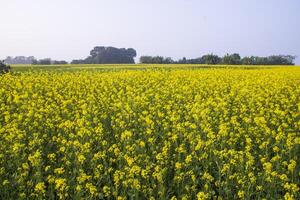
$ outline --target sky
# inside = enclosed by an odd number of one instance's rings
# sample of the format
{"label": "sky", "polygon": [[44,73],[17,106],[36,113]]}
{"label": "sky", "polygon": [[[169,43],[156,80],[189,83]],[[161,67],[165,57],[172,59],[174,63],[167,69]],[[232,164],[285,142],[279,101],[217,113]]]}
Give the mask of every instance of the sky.
{"label": "sky", "polygon": [[167,56],[177,59],[184,57],[191,58],[199,57],[208,53],[214,53],[222,56],[227,53],[238,53],[242,56],[248,56],[252,55],[263,56],[283,54],[289,54],[298,56],[296,63],[300,65],[300,0],[294,0],[25,0],[0,0],[0,59],[9,56],[34,56],[38,58],[48,58],[71,61],[73,59],[86,58],[93,46],[111,46],[128,48],[132,47],[137,50],[138,56],[145,55],[154,56],[158,55]]}

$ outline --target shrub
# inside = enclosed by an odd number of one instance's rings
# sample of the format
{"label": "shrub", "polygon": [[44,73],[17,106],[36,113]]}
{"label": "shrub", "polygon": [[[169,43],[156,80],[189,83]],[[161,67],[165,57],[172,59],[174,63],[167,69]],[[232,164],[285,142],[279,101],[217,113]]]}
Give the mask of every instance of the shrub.
{"label": "shrub", "polygon": [[0,61],[0,74],[6,73],[10,71],[11,69],[12,68],[8,65],[7,65],[2,61]]}

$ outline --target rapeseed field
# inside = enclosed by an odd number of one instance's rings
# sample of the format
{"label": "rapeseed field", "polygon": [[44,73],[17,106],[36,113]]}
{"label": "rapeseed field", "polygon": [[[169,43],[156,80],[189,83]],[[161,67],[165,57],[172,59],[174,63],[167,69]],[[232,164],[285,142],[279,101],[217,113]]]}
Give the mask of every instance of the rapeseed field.
{"label": "rapeseed field", "polygon": [[254,69],[153,69],[132,71],[124,70],[108,72],[94,71],[54,72],[34,72],[11,73],[0,76],[0,199],[184,199],[300,199],[300,68],[286,68]]}

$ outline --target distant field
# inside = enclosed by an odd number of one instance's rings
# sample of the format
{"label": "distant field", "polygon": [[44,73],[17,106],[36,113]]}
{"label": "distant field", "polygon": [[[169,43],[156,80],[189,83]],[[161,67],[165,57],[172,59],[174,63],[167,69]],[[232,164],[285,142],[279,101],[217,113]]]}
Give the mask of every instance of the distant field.
{"label": "distant field", "polygon": [[254,69],[271,68],[286,67],[290,68],[294,66],[266,66],[248,65],[250,66],[244,65],[216,65],[194,64],[79,64],[71,65],[73,64],[68,64],[66,65],[12,65],[13,72],[14,71],[23,71],[52,70],[65,71],[88,70],[127,70],[125,69],[131,70],[161,68],[169,69],[178,68],[188,68],[192,69],[203,68],[241,68]]}

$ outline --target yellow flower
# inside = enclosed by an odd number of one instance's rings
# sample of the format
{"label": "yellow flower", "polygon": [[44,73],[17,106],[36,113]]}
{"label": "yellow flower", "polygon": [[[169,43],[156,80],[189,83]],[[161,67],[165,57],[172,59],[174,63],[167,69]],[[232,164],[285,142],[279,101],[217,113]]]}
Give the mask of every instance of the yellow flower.
{"label": "yellow flower", "polygon": [[38,166],[40,164],[41,160],[41,153],[39,150],[37,151],[32,155],[31,154],[28,158],[28,160],[31,162],[32,166]]}
{"label": "yellow flower", "polygon": [[290,164],[288,166],[288,170],[292,173],[293,173],[295,168],[296,168],[296,164],[297,164],[295,160],[290,160]]}
{"label": "yellow flower", "polygon": [[284,195],[284,199],[287,200],[295,200],[294,195],[293,195],[288,192]]}
{"label": "yellow flower", "polygon": [[266,163],[264,163],[263,166],[264,169],[269,175],[272,171],[272,163],[268,162]]}
{"label": "yellow flower", "polygon": [[207,172],[205,172],[202,177],[202,179],[207,180],[211,182],[215,179]]}
{"label": "yellow flower", "polygon": [[188,155],[185,160],[186,163],[188,163],[192,162],[192,156],[190,155]]}
{"label": "yellow flower", "polygon": [[64,169],[62,168],[56,168],[55,170],[54,168],[54,173],[59,175],[64,173]]}
{"label": "yellow flower", "polygon": [[56,179],[55,182],[55,187],[57,190],[64,191],[65,190],[67,186],[66,183],[66,179],[60,178],[58,179]]}
{"label": "yellow flower", "polygon": [[37,183],[34,190],[35,190],[36,193],[43,194],[45,193],[45,184],[42,182],[38,183]]}
{"label": "yellow flower", "polygon": [[139,147],[143,147],[141,148],[145,147],[145,142],[144,141],[140,141],[139,145],[141,146]]}
{"label": "yellow flower", "polygon": [[204,192],[198,192],[197,195],[197,199],[199,200],[203,200],[210,199],[210,195]]}
{"label": "yellow flower", "polygon": [[87,183],[86,186],[87,190],[89,191],[92,196],[93,194],[93,196],[97,194],[97,188],[92,184],[91,183]]}
{"label": "yellow flower", "polygon": [[9,184],[11,183],[7,180],[4,180],[2,184],[4,186]]}
{"label": "yellow flower", "polygon": [[182,167],[182,163],[176,162],[175,165],[176,170],[177,169],[181,169]]}
{"label": "yellow flower", "polygon": [[83,164],[83,163],[85,160],[86,159],[84,155],[80,154],[80,156],[79,154],[77,158],[79,163],[82,164]]}
{"label": "yellow flower", "polygon": [[121,135],[121,140],[123,141],[132,137],[133,133],[130,131],[126,131],[128,130],[124,131]]}
{"label": "yellow flower", "polygon": [[109,197],[110,195],[110,188],[108,186],[104,186],[103,189],[103,190],[105,197]]}
{"label": "yellow flower", "polygon": [[135,159],[127,156],[125,156],[125,158],[129,166],[131,166],[133,164],[134,160]]}
{"label": "yellow flower", "polygon": [[238,197],[242,199],[245,197],[245,192],[243,191],[238,191]]}

